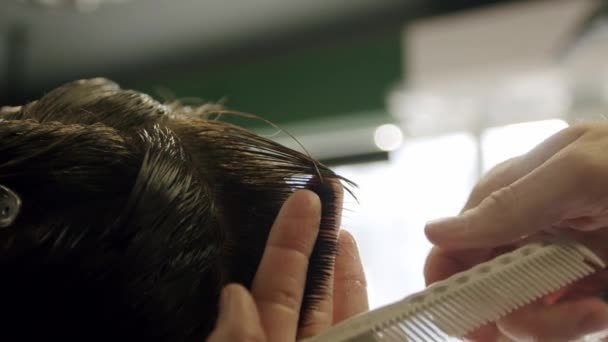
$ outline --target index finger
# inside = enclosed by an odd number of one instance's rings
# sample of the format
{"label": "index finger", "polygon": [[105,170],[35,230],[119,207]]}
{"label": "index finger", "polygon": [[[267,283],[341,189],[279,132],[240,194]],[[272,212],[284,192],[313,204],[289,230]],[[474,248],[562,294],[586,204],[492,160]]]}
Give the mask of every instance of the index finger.
{"label": "index finger", "polygon": [[569,210],[573,209],[572,203],[578,200],[580,178],[567,155],[567,151],[562,151],[528,174],[514,182],[493,192],[477,206],[465,211],[461,215],[428,224],[425,231],[430,241],[444,248],[485,248],[505,245],[521,239],[536,232],[550,227],[555,223],[561,221]]}
{"label": "index finger", "polygon": [[464,248],[473,247],[489,247],[504,244],[530,232],[530,220],[526,220],[522,227],[517,220],[523,215],[539,218],[538,212],[548,205],[554,205],[550,202],[562,194],[557,193],[566,180],[558,178],[568,176],[560,168],[565,165],[555,165],[555,156],[583,136],[588,129],[586,125],[577,125],[565,129],[550,137],[526,154],[499,165],[478,183],[466,204],[465,211],[458,216],[427,223],[426,233],[429,240],[444,247]]}
{"label": "index finger", "polygon": [[528,174],[566,147],[579,139],[587,131],[587,126],[583,125],[576,125],[562,130],[548,138],[525,154],[511,159],[497,165],[486,174],[475,187],[468,200],[464,208],[466,210],[476,206],[493,192],[501,188],[509,185]]}
{"label": "index finger", "polygon": [[369,306],[367,292],[367,285],[363,267],[356,242],[353,236],[345,230],[340,231],[338,243],[338,254],[336,258],[334,281],[334,301],[333,324],[336,324],[355,315],[369,310]]}
{"label": "index finger", "polygon": [[[335,281],[334,276],[339,274],[341,259],[332,255],[325,256],[330,263],[328,266],[333,268],[335,272],[329,272],[329,277],[324,280],[324,284],[318,286],[320,289],[314,304],[310,306],[306,312],[306,316],[301,318],[299,324],[298,339],[314,336],[331,327],[335,304],[334,301],[336,290],[334,286]],[[339,234],[338,228],[341,223],[341,210],[343,203],[343,186],[338,180],[327,180],[323,188],[319,189],[321,192],[321,197],[328,202],[322,204],[322,214],[327,210],[331,212],[332,205],[335,210],[334,217],[328,218],[328,220],[333,222],[332,226],[336,230],[329,232],[326,229],[325,234]],[[325,191],[331,191],[336,197],[332,199],[330,195],[325,199],[322,193]],[[340,239],[336,237],[339,251],[340,248]],[[321,239],[328,239],[326,236]],[[313,255],[311,260],[315,260]],[[308,273],[308,277],[312,276]]]}
{"label": "index finger", "polygon": [[262,324],[267,335],[268,341],[295,341],[300,309],[304,290],[309,259],[318,234],[321,217],[321,205],[319,197],[314,192],[303,190],[295,193],[287,200],[281,209],[270,232],[265,250],[252,285],[252,293],[258,307]]}

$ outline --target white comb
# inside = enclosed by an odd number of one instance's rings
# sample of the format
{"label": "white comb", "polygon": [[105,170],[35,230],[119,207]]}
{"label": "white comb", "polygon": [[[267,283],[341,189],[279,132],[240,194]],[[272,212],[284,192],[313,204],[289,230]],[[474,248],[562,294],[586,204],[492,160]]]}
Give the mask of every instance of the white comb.
{"label": "white comb", "polygon": [[551,243],[537,243],[528,245],[484,263],[478,265],[467,271],[456,274],[400,301],[354,317],[333,327],[324,334],[305,340],[309,342],[434,341],[446,341],[453,337],[462,337],[485,324],[500,319],[510,312],[584,277],[606,266],[603,260],[586,247],[573,241],[555,241]]}

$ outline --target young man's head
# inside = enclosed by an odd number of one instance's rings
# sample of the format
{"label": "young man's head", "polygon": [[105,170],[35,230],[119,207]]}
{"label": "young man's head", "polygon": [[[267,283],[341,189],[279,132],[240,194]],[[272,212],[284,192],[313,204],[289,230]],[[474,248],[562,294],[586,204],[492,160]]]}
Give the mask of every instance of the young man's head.
{"label": "young man's head", "polygon": [[0,292],[2,336],[16,337],[20,340],[107,341],[202,341],[215,322],[217,299],[221,288],[230,281],[250,285],[259,262],[270,227],[282,203],[295,189],[308,188],[318,193],[323,203],[321,231],[311,258],[303,310],[303,317],[324,290],[335,252],[336,224],[340,209],[336,206],[340,180],[334,173],[306,156],[227,123],[206,119],[213,107],[194,109],[163,105],[143,94],[122,89],[106,79],[92,79],[69,83],[50,92],[39,100],[17,108],[4,108],[0,113],[0,185],[20,196],[21,209],[14,223],[0,230]]}

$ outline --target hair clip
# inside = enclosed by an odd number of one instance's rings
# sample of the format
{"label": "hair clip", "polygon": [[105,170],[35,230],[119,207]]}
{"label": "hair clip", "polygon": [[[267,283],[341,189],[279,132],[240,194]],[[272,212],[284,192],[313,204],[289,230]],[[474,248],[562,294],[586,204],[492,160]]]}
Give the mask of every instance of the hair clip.
{"label": "hair clip", "polygon": [[20,197],[14,192],[10,189],[4,186],[0,185],[0,228],[5,228],[9,227],[14,223],[20,212],[22,203]]}

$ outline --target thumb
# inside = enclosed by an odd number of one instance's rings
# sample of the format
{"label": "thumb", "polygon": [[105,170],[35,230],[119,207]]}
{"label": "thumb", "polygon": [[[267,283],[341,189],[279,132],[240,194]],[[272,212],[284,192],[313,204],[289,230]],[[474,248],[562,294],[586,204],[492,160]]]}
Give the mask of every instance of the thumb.
{"label": "thumb", "polygon": [[265,341],[266,339],[254,300],[250,293],[243,286],[235,284],[230,284],[225,287],[222,292],[220,302],[218,319],[214,330],[206,341],[208,342],[237,341]]}
{"label": "thumb", "polygon": [[492,193],[482,201],[479,205],[464,212],[458,216],[439,220],[428,223],[425,230],[428,239],[433,243],[443,248],[483,248],[494,247],[511,243],[546,228],[561,220],[565,210],[574,199],[576,192],[575,183],[568,166],[559,161],[551,160],[519,180]]}

